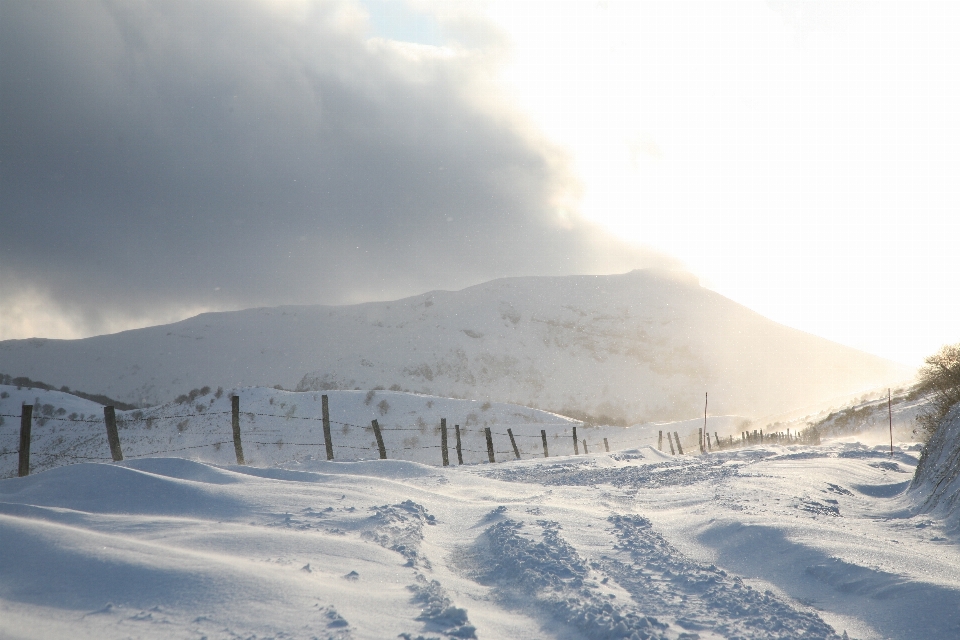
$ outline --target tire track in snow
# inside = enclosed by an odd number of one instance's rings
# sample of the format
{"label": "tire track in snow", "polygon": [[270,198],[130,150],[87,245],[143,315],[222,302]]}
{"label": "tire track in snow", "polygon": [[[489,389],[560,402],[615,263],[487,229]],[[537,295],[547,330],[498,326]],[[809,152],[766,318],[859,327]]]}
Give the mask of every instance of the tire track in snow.
{"label": "tire track in snow", "polygon": [[[407,559],[406,566],[415,569],[415,582],[407,587],[413,594],[412,602],[422,608],[417,620],[423,622],[428,633],[439,633],[449,638],[476,639],[476,629],[469,621],[466,609],[455,606],[440,583],[425,576],[420,569],[430,570],[431,566],[429,559],[421,553],[420,544],[423,538],[423,527],[436,525],[436,518],[428,513],[423,506],[410,500],[398,504],[373,507],[372,529],[364,532],[363,536],[386,548],[397,552]],[[424,637],[405,633],[400,636],[406,640],[414,640]]]}
{"label": "tire track in snow", "polygon": [[708,630],[727,638],[840,638],[833,629],[817,615],[795,609],[769,592],[762,593],[744,584],[739,577],[732,577],[714,565],[704,565],[687,559],[652,528],[650,521],[638,515],[612,515],[609,519],[616,540],[613,557],[602,558],[599,564],[616,582],[630,593],[636,603],[644,609],[662,617],[671,617],[687,630]]}
{"label": "tire track in snow", "polygon": [[[489,526],[481,537],[475,550],[481,569],[477,579],[483,584],[494,586],[499,599],[506,603],[533,603],[542,615],[546,626],[559,624],[595,640],[660,640],[677,636],[665,634],[668,625],[655,618],[638,613],[635,608],[617,603],[613,595],[590,585],[591,568],[560,535],[560,524],[545,520],[536,521],[541,530],[541,540],[535,541],[522,534],[525,524],[508,518]],[[489,515],[495,519],[505,511],[497,509]]]}
{"label": "tire track in snow", "polygon": [[[478,542],[479,582],[492,586],[503,603],[532,603],[547,626],[558,624],[572,631],[597,640],[684,638],[692,640],[701,636],[750,639],[785,638],[819,638],[841,640],[833,629],[816,615],[794,609],[770,593],[760,593],[714,566],[706,566],[687,560],[650,526],[650,522],[639,516],[612,515],[609,520],[613,537],[611,553],[588,562],[562,537],[560,524],[546,520],[536,520],[536,530],[514,519],[505,518],[488,527]],[[630,594],[631,600],[617,599],[615,585]],[[502,517],[506,510],[496,509],[487,519]]]}

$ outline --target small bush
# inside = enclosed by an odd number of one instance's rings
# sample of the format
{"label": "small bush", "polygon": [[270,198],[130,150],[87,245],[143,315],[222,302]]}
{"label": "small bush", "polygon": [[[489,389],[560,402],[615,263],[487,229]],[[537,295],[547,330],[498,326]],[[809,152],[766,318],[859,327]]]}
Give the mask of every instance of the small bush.
{"label": "small bush", "polygon": [[384,416],[389,412],[390,406],[386,399],[382,399],[377,405],[379,412],[381,416]]}
{"label": "small bush", "polygon": [[182,404],[191,403],[198,397],[206,395],[211,392],[211,388],[208,386],[204,386],[204,387],[191,390],[188,394],[182,394],[175,399],[175,403]]}
{"label": "small bush", "polygon": [[376,390],[372,390],[368,391],[365,397],[364,402],[365,405],[369,406],[376,394]]}
{"label": "small bush", "polygon": [[925,363],[918,372],[917,390],[931,398],[931,408],[917,415],[917,435],[925,439],[932,435],[951,408],[960,401],[960,344],[944,345],[936,354],[925,359]]}

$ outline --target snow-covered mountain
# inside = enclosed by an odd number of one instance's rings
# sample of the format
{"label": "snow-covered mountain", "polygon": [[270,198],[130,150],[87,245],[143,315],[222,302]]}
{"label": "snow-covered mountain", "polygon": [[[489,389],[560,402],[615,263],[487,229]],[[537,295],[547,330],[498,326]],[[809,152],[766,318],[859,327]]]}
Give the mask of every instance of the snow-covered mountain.
{"label": "snow-covered mountain", "polygon": [[694,417],[703,411],[704,392],[710,391],[710,413],[762,416],[900,380],[911,373],[898,364],[777,324],[699,285],[691,275],[673,271],[641,270],[621,275],[507,278],[453,292],[435,291],[397,301],[340,306],[294,306],[204,314],[176,323],[79,340],[30,339],[0,342],[0,371],[98,393],[141,406],[163,403],[197,386],[277,386],[302,390],[369,389],[377,387],[453,397],[513,403],[611,422],[633,423]]}

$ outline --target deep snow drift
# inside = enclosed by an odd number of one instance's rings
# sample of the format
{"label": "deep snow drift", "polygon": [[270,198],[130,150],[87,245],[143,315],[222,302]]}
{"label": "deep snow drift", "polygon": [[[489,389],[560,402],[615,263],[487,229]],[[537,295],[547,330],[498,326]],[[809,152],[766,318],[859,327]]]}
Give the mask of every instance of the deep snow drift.
{"label": "deep snow drift", "polygon": [[759,416],[819,403],[834,397],[899,380],[912,372],[891,362],[779,325],[705,288],[688,274],[644,269],[623,275],[510,278],[497,280],[455,292],[437,291],[397,301],[333,307],[285,307],[205,314],[178,323],[80,340],[17,340],[0,342],[0,372],[107,395],[138,406],[157,405],[197,387],[280,386],[305,390],[393,388],[443,396],[514,403],[572,415],[609,416],[629,423],[672,420],[699,415],[705,390],[710,392],[713,413]]}
{"label": "deep snow drift", "polygon": [[263,467],[219,466],[175,458],[147,458],[116,464],[77,464],[0,482],[0,636],[39,638],[657,638],[839,638],[954,638],[960,630],[960,550],[935,517],[910,514],[907,487],[916,453],[899,449],[894,456],[855,443],[816,447],[755,447],[700,456],[668,456],[646,446],[626,451],[442,468],[404,461],[327,462],[310,459]]}

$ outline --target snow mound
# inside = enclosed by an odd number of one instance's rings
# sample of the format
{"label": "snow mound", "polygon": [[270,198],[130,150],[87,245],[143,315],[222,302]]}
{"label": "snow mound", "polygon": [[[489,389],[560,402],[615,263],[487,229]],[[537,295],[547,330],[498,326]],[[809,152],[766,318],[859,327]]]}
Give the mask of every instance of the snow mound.
{"label": "snow mound", "polygon": [[948,414],[928,443],[921,456],[910,489],[916,508],[919,512],[937,512],[953,530],[960,527],[960,448],[960,406],[956,406]]}

